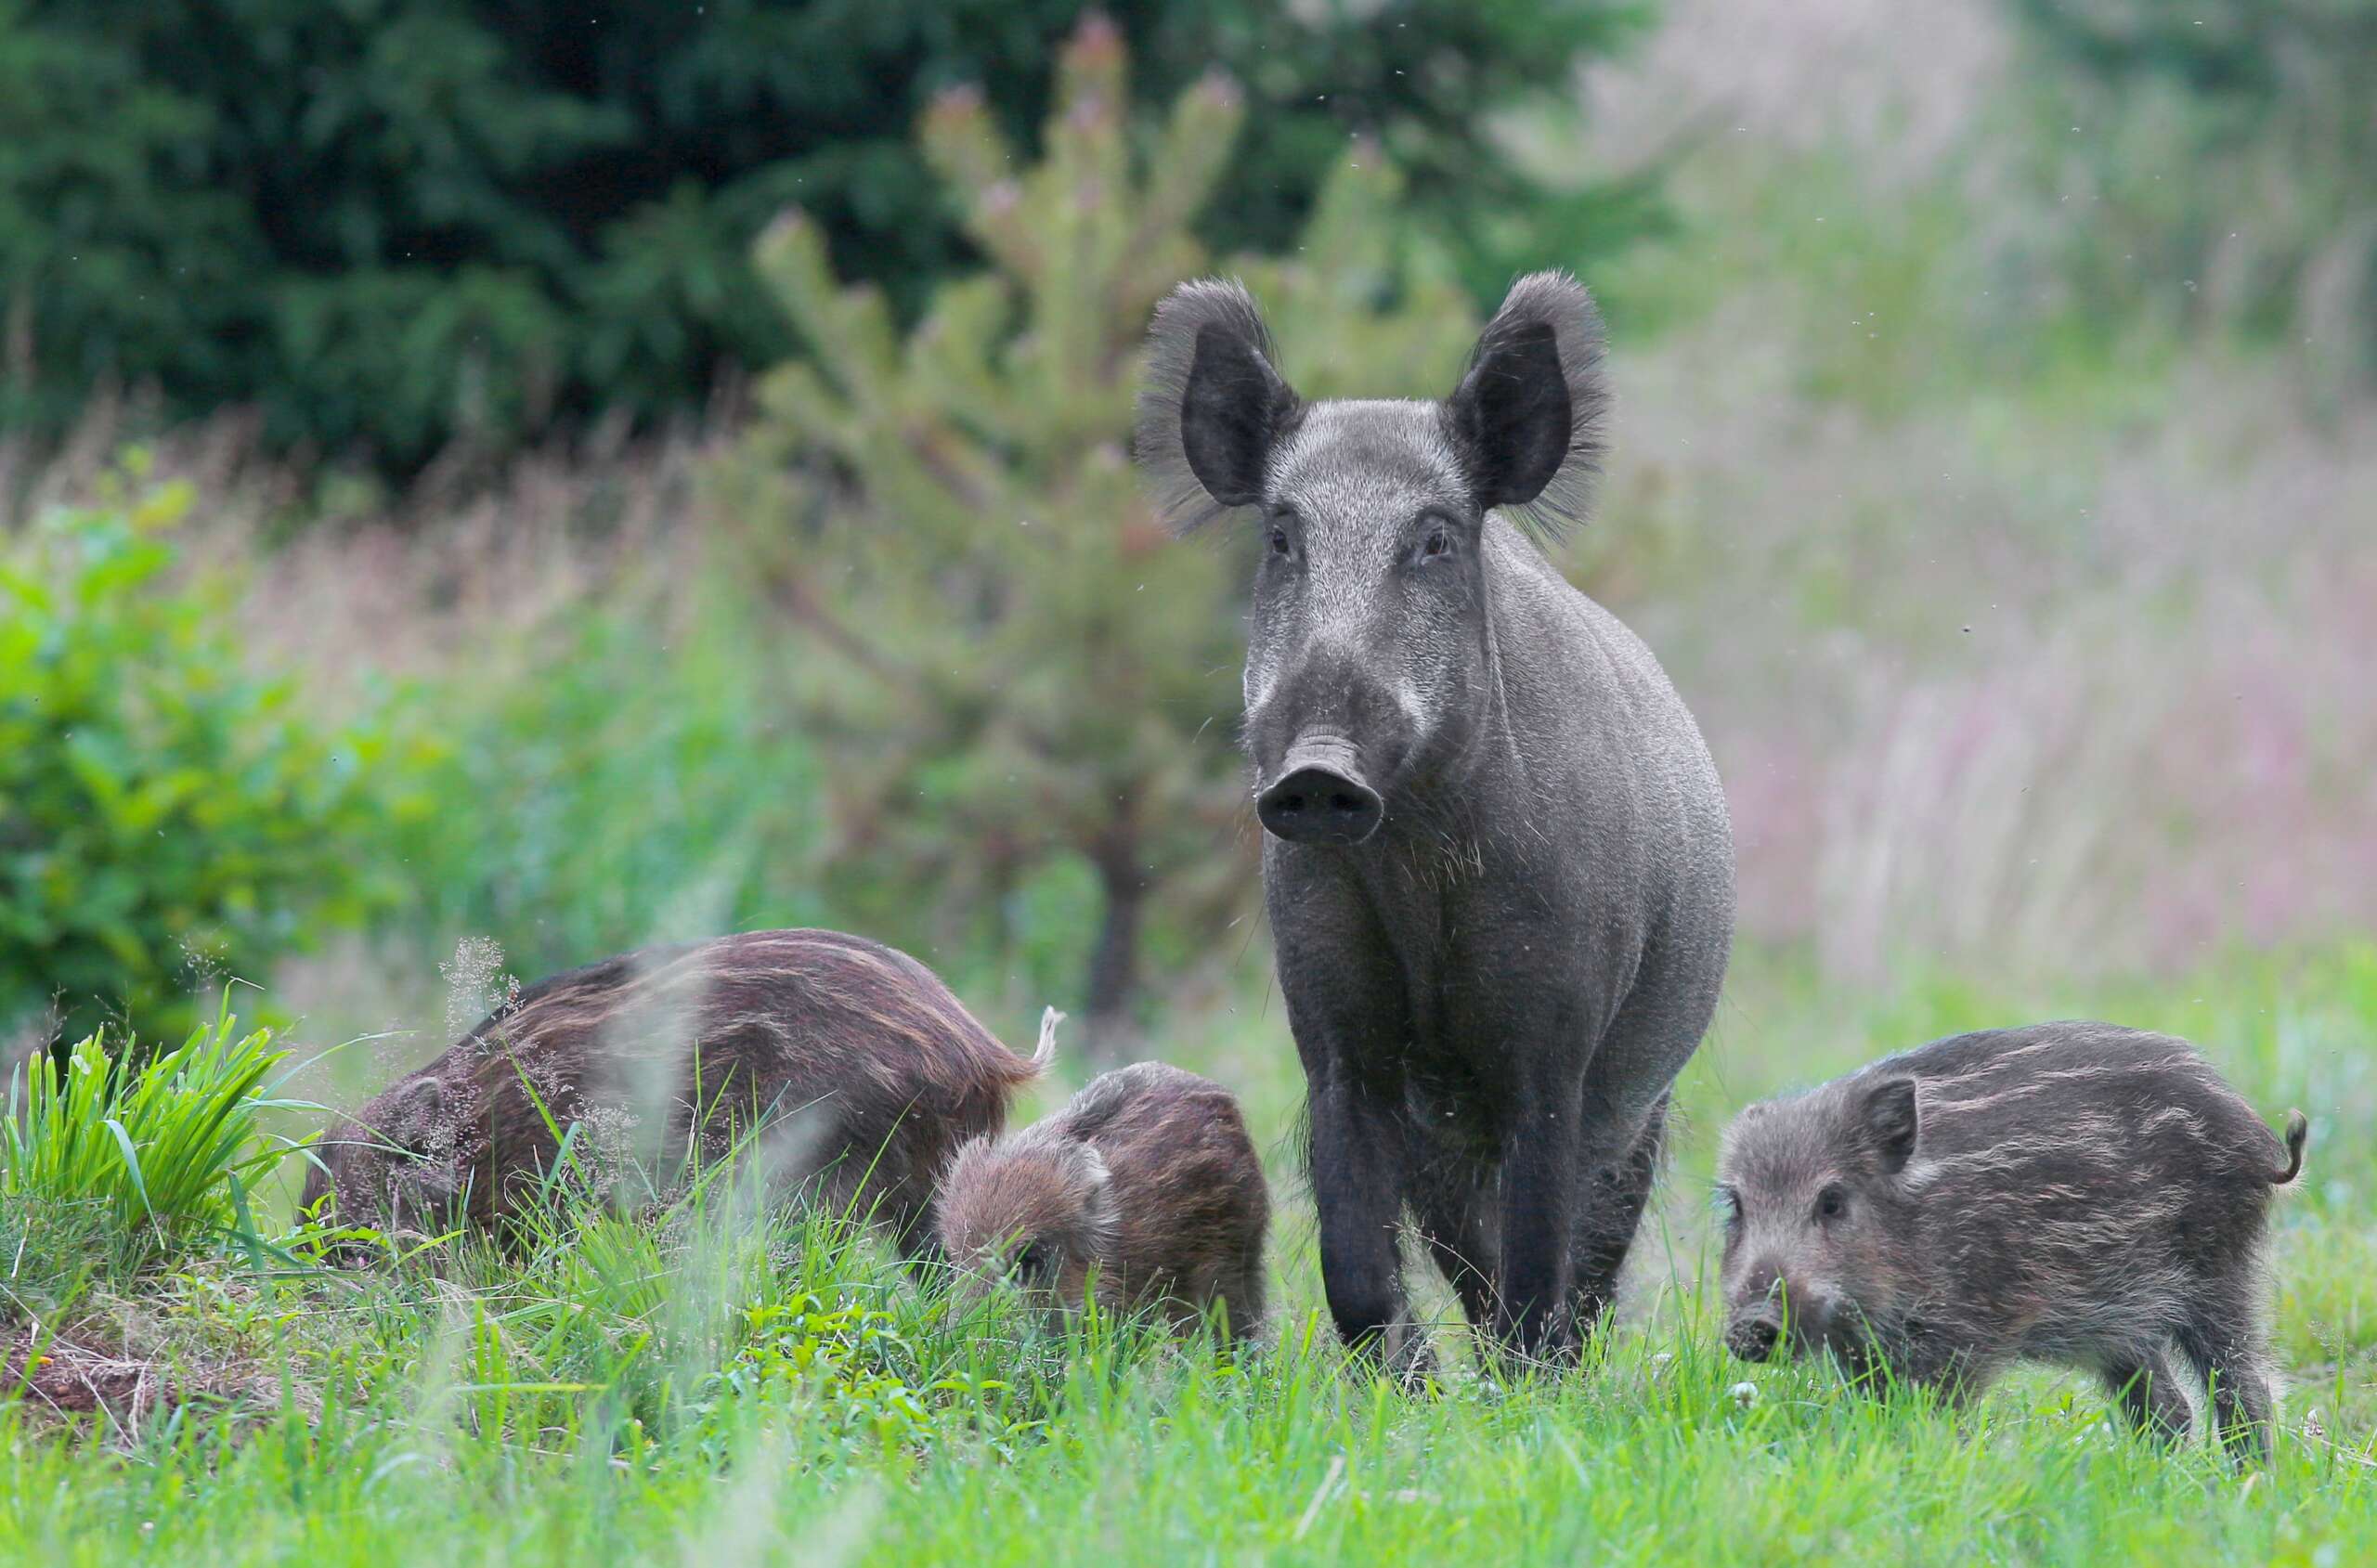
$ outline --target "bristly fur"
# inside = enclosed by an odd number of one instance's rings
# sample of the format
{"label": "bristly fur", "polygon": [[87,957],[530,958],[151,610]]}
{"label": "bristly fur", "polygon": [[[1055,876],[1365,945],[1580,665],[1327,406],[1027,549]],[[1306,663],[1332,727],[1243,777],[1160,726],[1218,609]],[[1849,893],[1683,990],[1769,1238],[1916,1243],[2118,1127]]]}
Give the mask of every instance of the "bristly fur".
{"label": "bristly fur", "polygon": [[1056,1115],[1006,1138],[975,1140],[961,1150],[943,1177],[936,1208],[942,1247],[976,1289],[992,1277],[1021,1269],[1031,1289],[1060,1312],[1079,1303],[1093,1277],[1100,1299],[1119,1312],[1155,1302],[1174,1324],[1188,1327],[1215,1301],[1225,1304],[1232,1334],[1243,1338],[1261,1318],[1266,1291],[1263,1255],[1270,1206],[1260,1162],[1234,1099],[1216,1083],[1164,1064],[1146,1061],[1095,1078]]}
{"label": "bristly fur", "polygon": [[[1253,297],[1238,279],[1205,279],[1182,283],[1158,305],[1150,332],[1149,356],[1136,413],[1134,452],[1165,522],[1176,532],[1185,536],[1234,508],[1221,504],[1206,490],[1191,468],[1182,437],[1184,402],[1201,339],[1207,330],[1221,330],[1248,346],[1279,376],[1277,349]],[[1280,434],[1291,428],[1302,406],[1281,377],[1279,383],[1286,400],[1279,412]]]}
{"label": "bristly fur", "polygon": [[[1719,1174],[1731,1209],[1723,1266],[1733,1340],[1752,1355],[1774,1347],[1773,1302],[1787,1302],[1792,1339],[1866,1354],[1902,1380],[1976,1395],[2008,1363],[2035,1360],[2095,1370],[2139,1431],[2183,1436],[2194,1422],[2180,1383],[2186,1374],[2207,1392],[2221,1443],[2267,1456],[2271,1412],[2264,1245],[2271,1189],[2299,1175],[2308,1122],[2291,1113],[2282,1147],[2256,1113],[2186,1041],[2113,1026],[2069,1021],[1950,1037],[1869,1066],[1814,1091],[1746,1109],[1727,1134]],[[1912,1085],[1903,1149],[1885,1085]],[[1828,1220],[1809,1215],[1819,1190],[1839,1195]]]}
{"label": "bristly fur", "polygon": [[[400,1211],[435,1228],[464,1222],[493,1230],[526,1196],[544,1189],[560,1150],[557,1124],[587,1127],[575,1148],[664,1162],[719,1153],[766,1128],[760,1151],[785,1192],[880,1223],[913,1257],[930,1245],[927,1219],[934,1177],[958,1143],[1004,1129],[1008,1100],[1053,1057],[1057,1013],[1044,1017],[1039,1053],[1024,1058],[993,1037],[935,975],[911,956],[862,938],[820,929],[747,931],[698,943],[647,948],[548,978],[512,996],[448,1051],[368,1103],[321,1144],[304,1192],[307,1206],[334,1190],[344,1222],[388,1229]],[[603,1143],[642,1129],[617,1152]]]}
{"label": "bristly fur", "polygon": [[1601,314],[1585,287],[1565,270],[1546,270],[1518,278],[1481,335],[1465,369],[1460,392],[1447,404],[1448,434],[1459,450],[1466,442],[1456,426],[1455,407],[1474,380],[1532,328],[1551,329],[1568,400],[1569,430],[1566,452],[1549,483],[1532,501],[1502,508],[1539,540],[1555,543],[1586,520],[1606,451],[1605,424],[1611,399],[1604,374],[1605,335]]}

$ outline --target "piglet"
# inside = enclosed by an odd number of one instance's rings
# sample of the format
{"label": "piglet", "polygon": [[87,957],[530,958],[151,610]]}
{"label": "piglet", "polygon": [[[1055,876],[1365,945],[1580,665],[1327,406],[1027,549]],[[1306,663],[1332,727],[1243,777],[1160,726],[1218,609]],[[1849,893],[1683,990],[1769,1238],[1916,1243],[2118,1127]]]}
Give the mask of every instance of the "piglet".
{"label": "piglet", "polygon": [[2085,1367],[2102,1380],[2134,1429],[2171,1439],[2189,1433],[2193,1418],[2176,1367],[2207,1384],[2221,1443],[2241,1455],[2267,1455],[2272,1406],[2262,1244],[2272,1191],[2300,1173],[2308,1123],[2292,1112],[2283,1144],[2191,1045],[2176,1038],[2098,1023],[2058,1022],[1943,1038],[1798,1095],[1747,1108],[1726,1134],[1716,1196],[1725,1227],[1722,1274],[1731,1350],[1747,1358],[1828,1350],[1849,1368],[1968,1397],[2011,1362],[2026,1359]]}
{"label": "piglet", "polygon": [[1205,1077],[1150,1061],[1104,1074],[1086,1086],[1057,1115],[1003,1139],[978,1138],[961,1148],[944,1177],[937,1212],[942,1247],[975,1289],[998,1277],[1011,1277],[1043,1306],[1064,1311],[1083,1304],[1094,1279],[1098,1300],[1111,1310],[1157,1305],[1176,1327],[1188,1327],[1219,1302],[1233,1337],[1245,1337],[1262,1317],[1265,1295],[1264,1251],[1270,1204],[1260,1162],[1234,1097]]}
{"label": "piglet", "polygon": [[494,1225],[542,1185],[561,1158],[556,1130],[572,1140],[574,1167],[602,1174],[633,1160],[666,1170],[693,1155],[717,1155],[753,1135],[780,1194],[876,1223],[912,1258],[929,1251],[932,1179],[965,1140],[1002,1130],[1012,1094],[1038,1076],[1052,1054],[1053,1013],[1033,1057],[1012,1053],[919,961],[873,940],[828,930],[782,928],[638,951],[550,978],[512,996],[448,1051],[365,1104],[317,1145],[303,1203],[334,1193],[340,1221],[388,1231]]}

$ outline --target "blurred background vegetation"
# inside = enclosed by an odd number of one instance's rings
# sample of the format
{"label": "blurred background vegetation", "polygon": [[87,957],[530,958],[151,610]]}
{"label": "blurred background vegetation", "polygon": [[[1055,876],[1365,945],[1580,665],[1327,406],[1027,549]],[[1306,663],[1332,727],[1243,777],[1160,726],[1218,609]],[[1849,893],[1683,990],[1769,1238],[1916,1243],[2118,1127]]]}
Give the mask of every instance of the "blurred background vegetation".
{"label": "blurred background vegetation", "polygon": [[338,1069],[349,1091],[441,1049],[501,967],[526,978],[647,941],[775,923],[846,925],[915,950],[1015,1040],[1044,1003],[1088,1015],[1100,1051],[1166,1048],[1238,1009],[1278,1036],[1234,740],[1243,561],[1234,539],[1165,540],[1127,470],[1128,402],[1148,308],[1178,278],[1227,268],[1256,288],[1306,394],[1439,395],[1513,271],[1569,266],[1600,292],[1613,329],[1617,451],[1598,512],[1562,564],[1648,637],[1703,719],[1733,797],[1742,858],[1744,965],[1712,1061],[1815,994],[1940,982],[1982,996],[2186,985],[2213,966],[2358,949],[2377,913],[2377,0],[1682,0],[1640,4],[932,5],[0,4],[0,1043],[110,1017],[177,1039],[226,977],[265,988],[238,1004],[316,1043],[400,1030]]}
{"label": "blurred background vegetation", "polygon": [[[813,214],[840,272],[876,282],[905,318],[984,259],[912,133],[936,94],[962,86],[1006,136],[1030,139],[1058,103],[1057,46],[1082,11],[1079,0],[878,0],[478,4],[466,0],[233,0],[221,4],[0,3],[0,264],[8,341],[0,420],[54,430],[71,424],[98,382],[150,388],[172,418],[250,405],[268,444],[292,459],[368,461],[401,477],[438,457],[500,459],[509,447],[611,413],[649,428],[699,411],[720,385],[809,344],[771,298],[747,260],[753,235],[788,204]],[[1126,1],[1106,11],[1123,36],[1143,134],[1193,82],[1224,71],[1253,112],[1201,150],[1222,198],[1194,214],[1199,236],[1227,248],[1282,249],[1299,230],[1354,125],[1379,138],[1429,192],[1420,203],[1486,292],[1543,249],[1598,255],[1634,227],[1643,192],[1631,182],[1536,177],[1505,153],[1487,110],[1560,94],[1575,66],[1634,32],[1645,12],[1618,0],[1283,7],[1259,0]]]}

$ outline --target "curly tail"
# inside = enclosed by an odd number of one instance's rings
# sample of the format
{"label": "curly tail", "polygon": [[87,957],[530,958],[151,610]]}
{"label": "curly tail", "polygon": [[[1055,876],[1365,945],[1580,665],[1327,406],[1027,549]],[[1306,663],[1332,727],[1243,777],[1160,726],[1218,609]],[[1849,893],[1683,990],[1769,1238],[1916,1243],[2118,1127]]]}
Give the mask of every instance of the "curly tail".
{"label": "curly tail", "polygon": [[2284,1142],[2290,1159],[2283,1170],[2271,1172],[2269,1179],[2274,1186],[2289,1185],[2297,1177],[2303,1167],[2308,1131],[2307,1118],[2298,1109],[2291,1109],[2288,1115]]}
{"label": "curly tail", "polygon": [[1054,1060],[1056,1049],[1056,1032],[1059,1025],[1068,1017],[1066,1014],[1052,1006],[1045,1007],[1036,1046],[1031,1060],[1036,1072],[1045,1072]]}

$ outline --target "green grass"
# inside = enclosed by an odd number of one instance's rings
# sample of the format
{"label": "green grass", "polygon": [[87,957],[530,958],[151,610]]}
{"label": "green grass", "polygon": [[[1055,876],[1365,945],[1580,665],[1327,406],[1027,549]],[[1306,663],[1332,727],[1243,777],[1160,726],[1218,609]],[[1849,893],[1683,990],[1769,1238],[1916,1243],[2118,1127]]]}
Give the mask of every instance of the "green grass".
{"label": "green grass", "polygon": [[279,1163],[292,1144],[261,1131],[262,1113],[293,1107],[269,1096],[263,1080],[283,1058],[267,1030],[242,1034],[226,1004],[212,1023],[200,1023],[178,1048],[143,1053],[132,1041],[111,1053],[103,1031],[75,1043],[60,1064],[41,1054],[29,1057],[9,1076],[0,1131],[0,1205],[15,1218],[0,1225],[0,1241],[15,1241],[0,1263],[0,1316],[11,1300],[25,1314],[39,1301],[55,1313],[93,1275],[131,1276],[149,1263],[226,1236],[255,1240],[247,1197],[247,1179]]}
{"label": "green grass", "polygon": [[[1308,1204],[1281,1158],[1275,1332],[1239,1355],[1107,1322],[1052,1337],[997,1302],[961,1306],[825,1225],[770,1214],[734,1181],[711,1180],[667,1212],[535,1225],[507,1252],[466,1242],[369,1273],[254,1273],[223,1256],[131,1287],[95,1286],[71,1341],[140,1359],[181,1388],[182,1405],[62,1419],[29,1395],[0,1406],[0,1561],[587,1562],[592,1561],[1006,1563],[1445,1562],[2356,1562],[2377,1534],[2376,1166],[2361,1132],[2377,1117],[2377,954],[2348,952],[2234,960],[2182,989],[1912,983],[1850,1005],[1786,963],[1746,957],[1717,1035],[1683,1081],[1684,1128],[1622,1320],[1581,1375],[1497,1388],[1455,1356],[1444,1388],[1407,1396],[1345,1360],[1321,1318]],[[2276,1464],[2241,1478],[2199,1447],[2169,1455],[2130,1441],[2087,1382],[2041,1370],[2011,1379],[1969,1416],[1850,1395],[1818,1367],[1744,1368],[1716,1348],[1702,1189],[1717,1128],[1740,1101],[1954,1027],[2077,1011],[2188,1030],[2272,1116],[2297,1103],[2315,1118],[2309,1179],[2282,1204],[2274,1252],[2289,1385]],[[1181,1022],[1165,1052],[1242,1086],[1259,1133],[1284,1146],[1296,1084],[1276,1002]]]}

